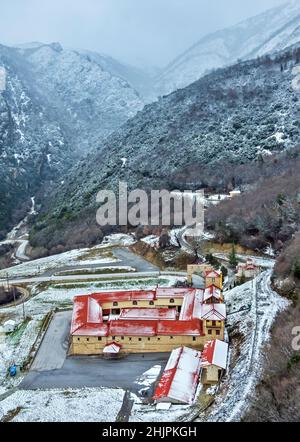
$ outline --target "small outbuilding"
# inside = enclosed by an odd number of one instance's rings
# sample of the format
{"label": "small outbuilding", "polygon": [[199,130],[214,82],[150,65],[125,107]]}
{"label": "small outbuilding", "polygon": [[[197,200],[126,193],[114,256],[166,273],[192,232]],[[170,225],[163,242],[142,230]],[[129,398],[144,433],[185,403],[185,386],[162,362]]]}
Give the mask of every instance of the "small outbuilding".
{"label": "small outbuilding", "polygon": [[260,272],[260,268],[257,266],[253,260],[249,258],[250,259],[247,259],[246,263],[240,262],[237,267],[237,277],[240,278],[244,276],[247,279],[255,278]]}
{"label": "small outbuilding", "polygon": [[194,400],[198,384],[201,368],[201,352],[185,347],[181,347],[172,351],[171,355],[154,394],[153,399],[158,403],[162,402],[176,404],[192,404]]}
{"label": "small outbuilding", "polygon": [[119,344],[115,342],[111,342],[104,347],[103,352],[104,357],[108,359],[116,358],[119,356],[122,346]]}
{"label": "small outbuilding", "polygon": [[229,193],[230,197],[230,198],[234,198],[240,196],[241,196],[241,191],[239,190],[234,190]]}
{"label": "small outbuilding", "polygon": [[201,366],[203,370],[202,376],[202,380],[203,384],[210,385],[217,384],[220,378],[222,371],[226,369],[227,365],[228,349],[228,343],[218,340],[213,340],[209,341],[205,344],[201,359]]}

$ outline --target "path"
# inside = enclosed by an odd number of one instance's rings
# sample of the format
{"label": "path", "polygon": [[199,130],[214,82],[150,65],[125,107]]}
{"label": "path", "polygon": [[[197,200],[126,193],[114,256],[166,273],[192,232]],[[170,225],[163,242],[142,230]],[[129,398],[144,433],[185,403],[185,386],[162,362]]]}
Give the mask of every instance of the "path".
{"label": "path", "polygon": [[[253,281],[252,290],[251,308],[248,315],[253,319],[253,325],[251,330],[251,334],[246,338],[249,342],[246,347],[248,351],[240,356],[240,363],[243,368],[243,373],[239,372],[238,368],[232,367],[226,376],[226,383],[230,387],[223,391],[224,397],[217,397],[217,402],[214,408],[208,416],[203,418],[212,422],[221,421],[240,421],[247,408],[253,399],[255,391],[255,387],[260,377],[263,367],[262,351],[269,338],[272,324],[277,313],[287,305],[287,301],[282,298],[271,289],[271,278],[272,270],[270,269],[261,274]],[[200,417],[199,421],[204,421]]]}

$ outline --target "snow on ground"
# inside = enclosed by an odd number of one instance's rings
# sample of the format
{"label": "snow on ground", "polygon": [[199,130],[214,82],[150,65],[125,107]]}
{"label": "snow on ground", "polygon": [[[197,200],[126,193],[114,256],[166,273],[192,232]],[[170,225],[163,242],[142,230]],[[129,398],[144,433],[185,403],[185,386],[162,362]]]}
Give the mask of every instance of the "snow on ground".
{"label": "snow on ground", "polygon": [[152,247],[157,247],[159,243],[159,237],[155,235],[149,235],[149,236],[142,238],[141,241],[151,246]]}
{"label": "snow on ground", "polygon": [[[254,396],[256,386],[262,373],[262,352],[270,337],[270,329],[277,314],[288,306],[288,301],[280,296],[271,289],[271,269],[259,275],[256,279],[230,291],[226,292],[225,296],[228,312],[227,327],[229,327],[231,339],[235,335],[233,342],[234,346],[230,348],[230,359],[229,370],[223,380],[215,402],[209,414],[205,416],[200,416],[199,421],[240,421],[243,415]],[[250,309],[246,311],[238,311],[248,305]]]}
{"label": "snow on ground", "polygon": [[141,387],[139,391],[139,395],[146,396],[151,386],[157,381],[161,371],[161,366],[159,365],[155,365],[150,369],[145,372],[137,379],[136,379],[135,383]]}
{"label": "snow on ground", "polygon": [[42,391],[28,391],[20,390],[0,402],[0,420],[13,416],[12,421],[17,422],[114,422],[121,407],[124,394],[124,391],[120,389],[108,389],[104,388],[98,389],[85,388],[85,389],[46,390]]}
{"label": "snow on ground", "polygon": [[59,276],[70,275],[70,270],[76,279],[76,275],[80,275],[82,273],[84,274],[85,272],[97,274],[106,273],[129,273],[136,272],[136,269],[130,266],[103,266],[98,268],[93,267],[89,268],[84,268],[84,270],[81,269],[83,268],[73,268],[68,270],[60,271],[56,273],[55,272],[55,276]]}
{"label": "snow on ground", "polygon": [[134,399],[134,403],[129,421],[130,422],[171,422],[188,421],[188,417],[191,413],[191,407],[187,405],[173,405],[167,410],[156,410],[156,407],[153,405],[147,405],[140,403],[142,402],[131,393],[131,397]]}
{"label": "snow on ground", "polygon": [[[129,281],[117,280],[106,282],[88,282],[80,285],[77,289],[70,282],[70,287],[66,284],[61,284],[46,289],[42,289],[39,285],[32,287],[31,297],[24,303],[25,314],[28,319],[24,323],[23,312],[23,305],[12,306],[0,310],[5,316],[4,322],[10,319],[15,320],[17,327],[16,332],[11,335],[0,334],[0,358],[6,369],[14,362],[19,366],[26,360],[35,341],[41,326],[42,321],[49,312],[57,307],[65,308],[66,307],[71,309],[74,296],[85,294],[86,295],[97,292],[109,290],[119,291],[129,289],[153,289],[158,285],[164,287],[171,287],[179,279],[174,276],[168,276],[166,275],[161,278],[145,279],[140,278]],[[0,372],[0,385],[3,380]],[[0,326],[2,325],[0,319]]]}
{"label": "snow on ground", "polygon": [[222,201],[230,199],[230,195],[226,194],[212,194],[206,198],[205,204],[208,206],[217,205],[221,203]]}
{"label": "snow on ground", "polygon": [[[0,278],[6,278],[7,273],[9,277],[28,276],[34,276],[57,267],[83,265],[101,265],[119,262],[121,261],[108,252],[108,249],[113,246],[130,246],[136,242],[133,236],[124,234],[113,234],[104,238],[103,243],[92,248],[77,249],[63,253],[20,264],[11,268],[0,270]],[[20,253],[22,252],[22,257],[25,258],[25,249],[28,243],[24,241],[20,241],[22,246]],[[7,238],[7,242],[13,242],[9,237],[15,237],[16,233],[19,229],[18,225]]]}
{"label": "snow on ground", "polygon": [[[227,292],[225,296],[228,312],[228,319],[227,323],[231,337],[235,334],[236,338],[232,341],[234,345],[230,350],[230,369],[223,380],[214,405],[209,410],[209,414],[200,416],[199,420],[214,421],[231,421],[240,420],[251,399],[262,370],[261,363],[261,352],[268,340],[271,326],[277,313],[286,307],[288,302],[272,290],[270,284],[271,268],[254,280]],[[5,315],[5,320],[14,319],[18,327],[16,332],[11,335],[0,336],[0,356],[6,368],[13,362],[21,365],[27,357],[37,336],[43,319],[48,312],[56,307],[71,307],[73,297],[80,294],[86,294],[109,289],[123,290],[127,288],[154,288],[158,282],[160,286],[172,286],[179,278],[175,275],[163,275],[160,280],[155,278],[138,279],[129,281],[117,280],[79,284],[77,288],[63,284],[44,289],[40,286],[34,286],[31,296],[25,304],[25,314],[30,318],[23,323],[23,309],[22,305],[1,310]],[[21,408],[13,420],[78,420],[88,420],[92,421],[114,419],[122,404],[123,390],[85,389],[71,391],[62,390],[34,392],[18,391],[0,402],[0,418],[19,407]],[[156,410],[155,406],[145,405],[136,399],[132,410],[131,421],[164,422],[188,419],[193,409],[188,406],[173,406],[168,410]],[[155,366],[136,381],[145,389],[149,388],[157,378],[160,367]],[[0,387],[1,394],[19,383],[20,379],[7,379]],[[115,394],[112,399],[113,407],[106,411],[107,397]],[[79,251],[66,253],[76,260]],[[271,267],[275,261],[262,259]],[[239,310],[249,307],[245,312]],[[71,410],[71,414],[64,411]]]}
{"label": "snow on ground", "polygon": [[[186,239],[186,235],[187,237],[189,233],[189,229],[188,226],[183,226],[185,227],[170,230],[169,233],[171,246],[172,245],[176,247],[179,247],[179,242],[183,251],[190,254],[190,253],[194,254],[194,250],[193,248]],[[203,231],[199,240],[208,241],[213,240],[214,238],[214,234],[207,232]]]}
{"label": "snow on ground", "polygon": [[85,258],[90,256],[91,249],[85,248],[87,249],[77,249],[63,253],[20,264],[16,266],[1,270],[0,273],[0,277],[4,278],[8,275],[9,277],[28,276],[34,276],[61,266],[75,266],[81,264],[88,265],[103,264],[107,264],[115,262],[119,262],[119,260],[113,257],[108,257],[104,252],[103,257],[99,256],[91,258]]}
{"label": "snow on ground", "polygon": [[122,246],[124,247],[132,245],[136,242],[135,238],[131,235],[127,234],[113,234],[108,236],[106,236],[103,240],[103,244],[102,242],[101,246]]}
{"label": "snow on ground", "polygon": [[[262,267],[267,269],[269,268],[273,268],[275,264],[275,259],[256,256],[238,254],[236,255],[239,260],[245,263],[247,259],[251,259],[257,266]],[[217,258],[227,261],[229,261],[229,254],[227,253],[214,253],[213,255]]]}
{"label": "snow on ground", "polygon": [[275,255],[275,250],[273,248],[271,244],[270,245],[269,244],[263,252],[266,256],[267,255],[271,257],[271,258],[275,258],[276,254]]}

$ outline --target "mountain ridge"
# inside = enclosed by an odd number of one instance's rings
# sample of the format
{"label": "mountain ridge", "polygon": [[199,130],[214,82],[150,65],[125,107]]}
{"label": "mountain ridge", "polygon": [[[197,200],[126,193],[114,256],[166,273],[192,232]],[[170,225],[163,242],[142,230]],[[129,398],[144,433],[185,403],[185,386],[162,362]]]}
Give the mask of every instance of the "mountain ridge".
{"label": "mountain ridge", "polygon": [[[237,59],[250,59],[262,55],[286,48],[300,40],[300,33],[294,42],[291,36],[286,36],[287,40],[282,46],[276,44],[276,37],[281,35],[281,31],[289,24],[295,21],[295,25],[289,34],[300,26],[300,1],[291,1],[282,5],[240,22],[236,25],[215,32],[204,36],[197,42],[167,65],[163,71],[156,79],[156,88],[159,94],[165,94],[186,86],[199,78],[203,75],[214,69],[235,63]],[[269,42],[269,46],[265,50],[261,49]]]}

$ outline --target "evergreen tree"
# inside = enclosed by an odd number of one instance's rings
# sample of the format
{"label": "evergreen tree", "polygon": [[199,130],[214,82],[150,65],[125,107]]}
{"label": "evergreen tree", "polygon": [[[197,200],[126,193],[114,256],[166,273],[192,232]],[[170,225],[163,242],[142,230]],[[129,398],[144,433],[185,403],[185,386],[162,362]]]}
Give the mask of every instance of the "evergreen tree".
{"label": "evergreen tree", "polygon": [[226,267],[224,265],[223,267],[222,265],[221,270],[223,277],[224,278],[228,275],[228,271]]}
{"label": "evergreen tree", "polygon": [[229,256],[229,262],[231,267],[236,267],[238,263],[237,256],[236,257],[236,252],[234,242],[232,245],[232,250]]}
{"label": "evergreen tree", "polygon": [[300,279],[300,265],[298,260],[295,261],[297,262],[295,262],[293,271],[294,277]]}
{"label": "evergreen tree", "polygon": [[245,284],[247,280],[246,279],[245,273],[243,271],[241,278],[240,276],[239,284],[241,285]]}

